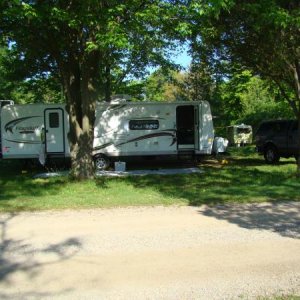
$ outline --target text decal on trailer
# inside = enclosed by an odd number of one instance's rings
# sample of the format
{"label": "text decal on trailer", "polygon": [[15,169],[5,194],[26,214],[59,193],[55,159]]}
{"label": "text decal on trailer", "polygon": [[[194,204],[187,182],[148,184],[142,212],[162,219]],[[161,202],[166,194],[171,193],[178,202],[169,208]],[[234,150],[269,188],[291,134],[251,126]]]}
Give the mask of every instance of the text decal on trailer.
{"label": "text decal on trailer", "polygon": [[129,123],[129,129],[132,130],[149,130],[158,129],[159,127],[159,121],[157,120],[130,120]]}
{"label": "text decal on trailer", "polygon": [[4,128],[6,132],[10,132],[13,133],[15,128],[20,133],[26,134],[31,133],[32,133],[37,129],[38,129],[39,126],[34,125],[24,126],[15,126],[18,124],[26,120],[28,120],[34,118],[39,118],[39,116],[30,116],[32,117],[27,117],[16,119],[12,121],[7,123]]}

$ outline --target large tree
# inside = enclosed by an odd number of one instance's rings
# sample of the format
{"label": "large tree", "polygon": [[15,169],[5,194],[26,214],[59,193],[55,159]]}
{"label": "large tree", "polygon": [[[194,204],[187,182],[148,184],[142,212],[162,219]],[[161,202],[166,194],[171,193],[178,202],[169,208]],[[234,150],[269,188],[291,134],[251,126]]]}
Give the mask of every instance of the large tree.
{"label": "large tree", "polygon": [[165,60],[166,49],[169,44],[169,34],[174,33],[180,18],[176,16],[183,1],[141,0],[118,1],[114,0],[53,0],[49,1],[35,0],[2,0],[0,4],[0,33],[5,37],[7,44],[19,53],[20,60],[31,62],[32,68],[32,77],[34,72],[41,74],[59,74],[65,96],[70,125],[69,140],[73,175],[79,179],[89,178],[93,176],[92,150],[93,144],[93,129],[96,101],[102,98],[109,100],[111,91],[111,78],[112,70],[118,66],[123,73],[130,71],[135,74],[150,62],[157,63]]}
{"label": "large tree", "polygon": [[27,64],[24,60],[20,59],[19,54],[14,51],[13,47],[9,47],[3,44],[0,48],[0,99],[13,99],[15,103],[21,104],[38,102],[49,103],[58,103],[64,101],[63,99],[62,90],[60,86],[60,82],[57,74],[50,74],[46,73],[42,74],[35,74],[34,76],[30,76],[32,66]]}

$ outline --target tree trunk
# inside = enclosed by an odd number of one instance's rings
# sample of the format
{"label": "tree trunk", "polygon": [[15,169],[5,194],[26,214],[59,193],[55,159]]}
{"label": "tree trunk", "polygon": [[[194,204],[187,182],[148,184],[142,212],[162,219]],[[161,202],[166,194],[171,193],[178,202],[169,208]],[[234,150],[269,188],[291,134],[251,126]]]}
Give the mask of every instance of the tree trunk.
{"label": "tree trunk", "polygon": [[[299,112],[298,117],[298,146],[299,144],[298,149],[297,165],[297,167],[296,175],[299,179],[300,177],[300,112]],[[299,111],[300,111],[300,102],[299,104]]]}
{"label": "tree trunk", "polygon": [[94,169],[92,153],[93,149],[94,131],[95,111],[97,96],[97,89],[96,87],[98,78],[97,74],[99,70],[97,62],[97,57],[90,55],[80,66],[78,62],[74,61],[68,64],[68,69],[64,71],[62,76],[63,78],[67,104],[66,108],[69,115],[69,126],[70,128],[68,137],[69,141],[71,156],[71,176],[76,179],[79,180],[89,179],[94,177]]}
{"label": "tree trunk", "polygon": [[299,179],[300,177],[300,61],[296,59],[295,62],[295,64],[293,68],[295,89],[296,105],[296,117],[298,121],[298,148],[297,167],[296,175]]}
{"label": "tree trunk", "polygon": [[298,144],[298,155],[296,155],[297,165],[296,175],[300,180],[300,88],[299,90],[298,107],[298,113],[297,117],[298,123],[298,138],[297,136]]}
{"label": "tree trunk", "polygon": [[[93,178],[94,174],[92,155],[93,139],[93,125],[94,118],[89,118],[87,114],[85,114],[81,107],[76,107],[76,104],[74,102],[74,98],[68,99],[67,109],[69,116],[69,125],[70,129],[68,137],[69,141],[71,157],[71,175],[75,178],[81,180],[91,178]],[[88,102],[90,100],[83,97],[80,99],[84,102]]]}
{"label": "tree trunk", "polygon": [[77,143],[72,145],[71,146],[71,176],[76,179],[79,180],[89,179],[94,177],[94,171],[92,154],[93,136],[87,132],[82,131],[77,138]]}

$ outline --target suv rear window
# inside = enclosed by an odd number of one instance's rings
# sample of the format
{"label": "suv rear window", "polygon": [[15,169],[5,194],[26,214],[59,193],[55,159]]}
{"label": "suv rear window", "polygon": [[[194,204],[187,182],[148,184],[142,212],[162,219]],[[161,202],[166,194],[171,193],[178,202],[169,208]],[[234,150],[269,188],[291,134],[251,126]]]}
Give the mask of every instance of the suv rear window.
{"label": "suv rear window", "polygon": [[257,134],[262,135],[276,134],[277,135],[283,135],[285,134],[288,127],[289,123],[288,121],[272,121],[270,122],[266,122],[261,124],[257,132]]}

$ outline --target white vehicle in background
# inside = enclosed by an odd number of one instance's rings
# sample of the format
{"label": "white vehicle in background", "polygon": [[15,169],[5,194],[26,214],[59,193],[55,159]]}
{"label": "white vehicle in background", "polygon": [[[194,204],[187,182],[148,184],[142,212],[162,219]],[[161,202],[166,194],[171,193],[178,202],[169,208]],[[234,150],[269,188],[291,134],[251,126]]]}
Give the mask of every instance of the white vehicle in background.
{"label": "white vehicle in background", "polygon": [[[108,103],[97,103],[96,118],[94,126],[94,144],[93,155],[97,169],[107,168],[111,161],[125,160],[129,158],[142,157],[182,157],[186,156],[195,157],[205,155],[211,155],[213,151],[214,131],[212,117],[209,103],[205,101],[197,102],[134,102],[121,101]],[[67,136],[69,131],[68,115],[64,104],[33,104],[17,105],[11,104],[3,107],[1,111],[1,127],[2,155],[3,159],[37,159],[44,155],[48,159],[56,157],[70,157],[70,149]]]}
{"label": "white vehicle in background", "polygon": [[238,147],[252,144],[252,137],[253,133],[251,125],[241,124],[240,125],[236,125],[228,126],[227,129],[227,134],[230,146],[231,145],[236,146]]}

